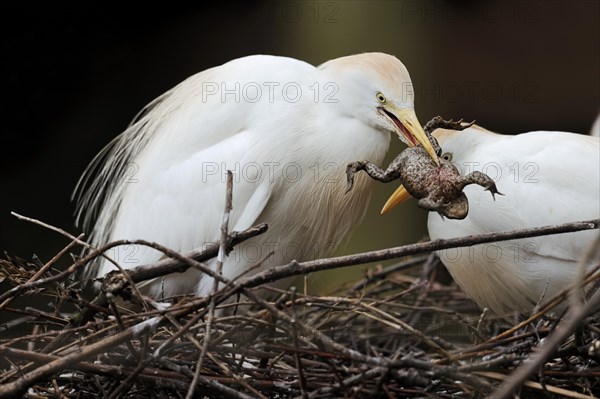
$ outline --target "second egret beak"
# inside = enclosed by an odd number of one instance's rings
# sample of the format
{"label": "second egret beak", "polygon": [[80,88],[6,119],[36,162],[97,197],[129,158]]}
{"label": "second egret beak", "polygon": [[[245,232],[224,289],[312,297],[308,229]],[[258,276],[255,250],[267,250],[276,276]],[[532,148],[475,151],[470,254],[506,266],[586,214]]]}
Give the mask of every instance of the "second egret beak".
{"label": "second egret beak", "polygon": [[381,214],[387,213],[389,211],[393,208],[406,200],[412,196],[408,192],[403,185],[400,185],[387,201],[381,211]]}

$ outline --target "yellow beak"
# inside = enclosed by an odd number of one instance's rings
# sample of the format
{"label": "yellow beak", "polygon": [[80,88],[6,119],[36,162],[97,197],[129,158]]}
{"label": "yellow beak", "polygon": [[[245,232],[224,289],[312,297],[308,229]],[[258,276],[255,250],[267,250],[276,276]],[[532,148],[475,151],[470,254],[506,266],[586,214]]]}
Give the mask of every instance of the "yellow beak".
{"label": "yellow beak", "polygon": [[404,137],[409,146],[413,146],[422,145],[427,152],[439,167],[439,159],[428,137],[425,133],[413,109],[411,108],[403,108],[389,107],[392,108],[392,113],[384,108],[383,110],[387,117],[394,123],[397,128],[397,134]]}
{"label": "yellow beak", "polygon": [[386,213],[396,206],[410,198],[410,195],[403,185],[400,185],[396,191],[392,194],[383,207],[381,211],[381,215],[382,214]]}

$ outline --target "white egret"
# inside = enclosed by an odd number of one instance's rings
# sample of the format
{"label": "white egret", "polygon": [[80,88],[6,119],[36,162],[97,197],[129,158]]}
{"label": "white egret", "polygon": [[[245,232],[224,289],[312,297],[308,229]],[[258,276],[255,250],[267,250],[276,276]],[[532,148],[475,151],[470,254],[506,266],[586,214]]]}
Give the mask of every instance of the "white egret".
{"label": "white egret", "polygon": [[590,130],[589,134],[594,137],[600,137],[600,113],[594,122]]}
{"label": "white egret", "polygon": [[[433,133],[442,148],[443,157],[452,161],[463,174],[478,170],[489,175],[504,195],[493,200],[489,194],[478,187],[469,186],[464,189],[470,204],[469,215],[463,220],[442,219],[438,214],[430,213],[428,219],[428,229],[431,239],[442,239],[600,218],[600,151],[598,138],[573,133],[546,131],[536,131],[512,136],[496,134],[475,125],[462,131],[439,129]],[[480,307],[489,309],[499,315],[530,312],[537,303],[550,298],[574,282],[578,272],[578,263],[592,244],[598,231],[587,231],[508,241],[440,251],[440,258],[458,284]],[[386,212],[408,196],[401,186],[392,196],[382,212]]]}
{"label": "white egret", "polygon": [[[349,162],[364,159],[380,164],[390,145],[390,132],[395,132],[408,146],[423,145],[437,163],[437,157],[413,110],[413,91],[408,71],[396,57],[382,53],[365,53],[331,60],[317,67],[295,59],[260,55],[237,59],[194,75],[153,101],[133,123],[95,158],[82,177],[76,190],[80,195],[77,217],[88,229],[93,224],[92,239],[98,245],[119,239],[144,239],[157,242],[182,253],[219,240],[225,197],[225,170],[234,172],[233,207],[230,219],[230,230],[242,230],[262,222],[268,223],[269,231],[236,247],[223,265],[223,275],[230,279],[250,270],[258,271],[296,259],[300,261],[330,255],[362,218],[370,197],[370,180],[359,176],[352,192],[346,195],[345,169]],[[205,296],[212,289],[212,279],[203,278],[196,269],[145,284],[143,291],[157,298],[192,292]],[[123,248],[113,255],[124,269],[155,261],[162,255],[151,248]],[[115,267],[103,260],[96,275],[102,276]]]}

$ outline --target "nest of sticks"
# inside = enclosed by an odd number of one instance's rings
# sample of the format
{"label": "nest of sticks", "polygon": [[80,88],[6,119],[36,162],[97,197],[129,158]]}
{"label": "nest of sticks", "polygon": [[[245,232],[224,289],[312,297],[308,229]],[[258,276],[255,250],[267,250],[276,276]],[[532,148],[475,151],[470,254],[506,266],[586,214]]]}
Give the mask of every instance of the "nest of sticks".
{"label": "nest of sticks", "polygon": [[[437,277],[444,269],[431,251],[473,244],[598,228],[598,220],[451,240],[429,241],[386,250],[286,265],[230,282],[205,267],[203,262],[234,248],[237,243],[265,231],[265,224],[240,233],[224,234],[222,241],[201,251],[183,255],[146,241],[120,241],[93,250],[61,271],[54,268],[55,262],[83,243],[76,237],[47,264],[10,257],[0,261],[0,281],[13,287],[0,295],[0,310],[11,313],[12,319],[0,327],[0,393],[1,397],[58,398],[335,398],[346,397],[367,398],[424,397],[443,398],[510,397],[515,393],[527,397],[593,397],[600,393],[600,317],[598,313],[600,277],[597,267],[578,284],[591,286],[587,300],[569,308],[569,317],[548,316],[550,310],[581,293],[577,285],[568,289],[529,316],[512,322],[480,312],[453,283],[444,284]],[[165,260],[124,272],[114,272],[104,280],[102,291],[92,300],[86,300],[75,273],[114,246],[124,244],[149,245],[164,252]],[[392,258],[398,261],[390,267],[373,267],[360,280],[341,288],[335,295],[309,295],[298,290],[272,291],[272,301],[256,291],[281,278]],[[209,298],[178,297],[167,307],[139,294],[133,284],[192,267],[200,268],[219,282]],[[14,304],[15,297],[28,295],[41,303],[52,303],[52,312]]]}

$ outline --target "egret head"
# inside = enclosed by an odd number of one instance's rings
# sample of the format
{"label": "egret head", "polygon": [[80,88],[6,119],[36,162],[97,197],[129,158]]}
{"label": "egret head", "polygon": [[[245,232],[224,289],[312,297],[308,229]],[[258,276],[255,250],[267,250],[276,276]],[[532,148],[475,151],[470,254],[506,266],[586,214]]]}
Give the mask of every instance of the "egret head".
{"label": "egret head", "polygon": [[360,115],[368,125],[382,131],[396,133],[403,142],[409,146],[422,145],[438,165],[438,157],[430,141],[417,118],[414,109],[414,93],[411,80],[408,72],[404,65],[396,57],[383,53],[364,53],[335,59],[318,67],[338,83],[340,107],[344,107],[349,112],[360,112]]}

